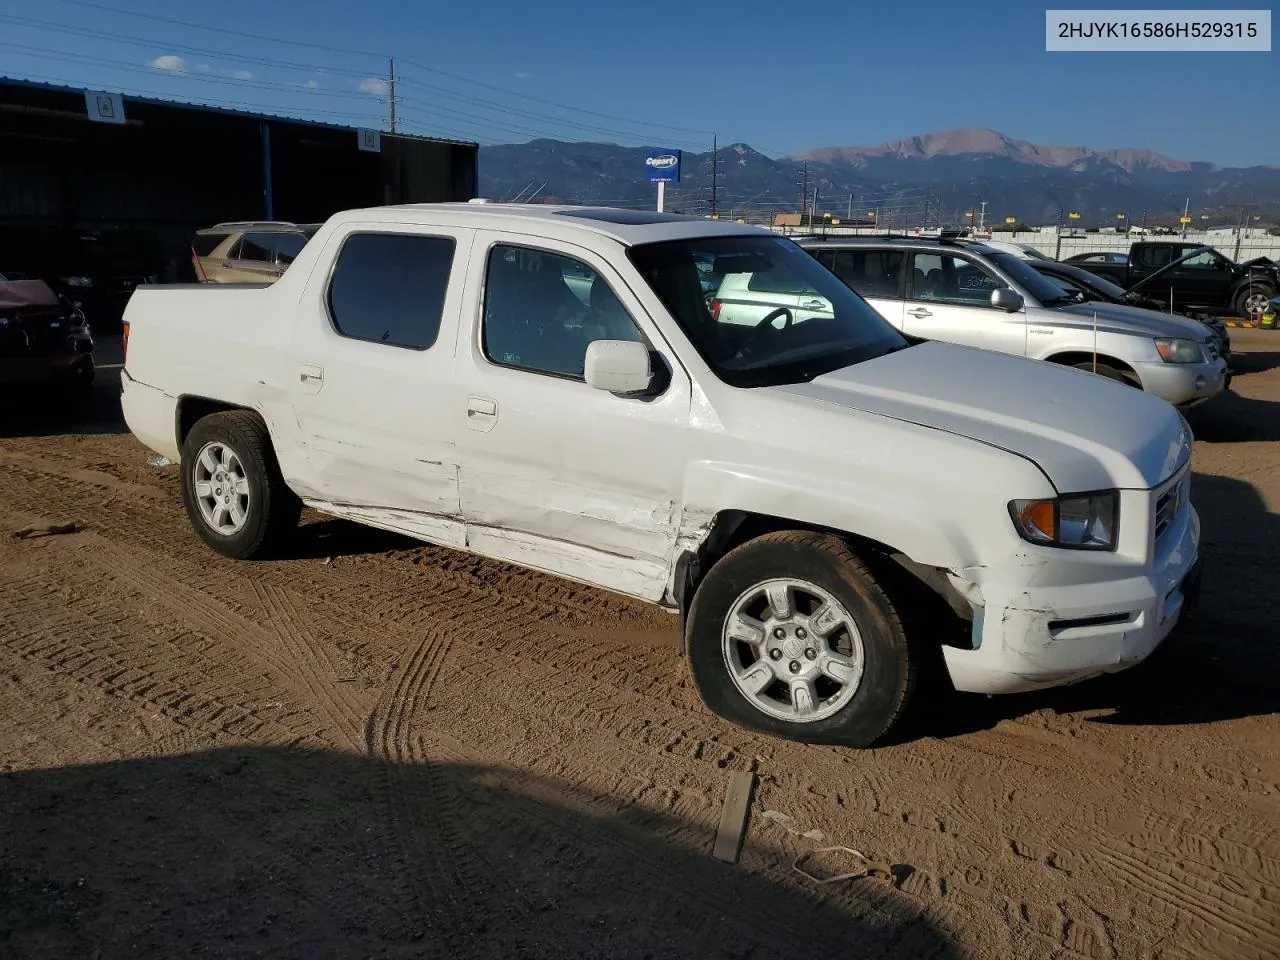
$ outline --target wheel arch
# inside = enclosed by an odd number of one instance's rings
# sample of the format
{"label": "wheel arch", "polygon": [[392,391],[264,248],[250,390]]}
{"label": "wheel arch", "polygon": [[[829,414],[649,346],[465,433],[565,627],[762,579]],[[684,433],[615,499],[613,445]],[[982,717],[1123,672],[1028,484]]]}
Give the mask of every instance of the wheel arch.
{"label": "wheel arch", "polygon": [[175,409],[175,436],[178,449],[180,450],[192,428],[202,419],[213,414],[236,411],[242,411],[262,417],[258,411],[246,406],[197,395],[186,394],[179,396]]}
{"label": "wheel arch", "polygon": [[[1083,363],[1092,363],[1095,355],[1089,351],[1064,351],[1045,357],[1043,361],[1065,366],[1072,366]],[[1103,353],[1097,353],[1097,364],[1112,367],[1129,379],[1135,386],[1142,387],[1141,381],[1135,369],[1129,364],[1109,354]]]}
{"label": "wheel arch", "polygon": [[[675,561],[671,594],[679,615],[678,654],[683,657],[687,648],[688,612],[699,585],[713,567],[735,548],[765,535],[785,531],[799,531],[838,537],[889,588],[911,592],[919,602],[922,615],[943,615],[947,613],[960,620],[971,620],[972,607],[957,591],[946,575],[947,567],[916,562],[899,547],[866,535],[811,521],[747,509],[727,508],[712,514],[701,539],[681,547]],[[958,634],[942,640],[964,646],[969,644],[967,627]]]}

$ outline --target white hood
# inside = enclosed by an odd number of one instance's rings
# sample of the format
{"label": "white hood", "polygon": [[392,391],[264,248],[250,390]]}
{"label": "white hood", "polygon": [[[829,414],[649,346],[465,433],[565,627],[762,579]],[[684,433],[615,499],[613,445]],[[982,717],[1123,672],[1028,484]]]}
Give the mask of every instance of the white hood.
{"label": "white hood", "polygon": [[1182,417],[1168,402],[1117,382],[1054,364],[938,342],[926,342],[880,358],[837,370],[806,383],[782,385],[765,389],[918,424],[976,440],[1030,459],[1042,469],[1061,494],[1112,488],[1149,489],[1169,477],[1190,453],[1190,433]]}

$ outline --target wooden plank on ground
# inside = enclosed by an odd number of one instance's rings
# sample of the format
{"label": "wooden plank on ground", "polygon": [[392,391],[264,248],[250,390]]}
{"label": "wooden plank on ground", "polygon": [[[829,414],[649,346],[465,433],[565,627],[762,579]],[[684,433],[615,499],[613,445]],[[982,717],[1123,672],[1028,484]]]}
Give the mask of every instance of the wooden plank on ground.
{"label": "wooden plank on ground", "polygon": [[748,812],[755,779],[754,772],[734,772],[730,777],[722,810],[722,814],[713,850],[713,857],[731,863],[737,862],[742,841],[744,837]]}

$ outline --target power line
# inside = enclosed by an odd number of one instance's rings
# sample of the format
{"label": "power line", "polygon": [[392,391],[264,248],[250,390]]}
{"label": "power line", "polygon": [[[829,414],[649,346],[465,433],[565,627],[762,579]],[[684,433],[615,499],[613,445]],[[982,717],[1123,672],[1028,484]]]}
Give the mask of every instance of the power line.
{"label": "power line", "polygon": [[87,64],[154,76],[161,75],[198,81],[204,83],[229,84],[244,88],[271,90],[281,90],[312,96],[354,98],[368,102],[377,98],[367,93],[355,91],[335,91],[314,89],[285,83],[247,78],[225,77],[199,72],[168,70],[102,57],[70,54],[59,50],[18,44],[0,43],[0,49],[21,55],[34,56],[80,64]]}
{"label": "power line", "polygon": [[42,21],[32,18],[5,14],[0,16],[0,21],[32,29],[96,39],[105,38],[136,46],[179,53],[192,54],[234,62],[265,66],[289,68],[318,73],[340,74],[355,77],[367,77],[370,71],[348,69],[325,64],[291,61],[226,52],[209,48],[144,38],[133,35],[87,29],[67,24]]}
{"label": "power line", "polygon": [[[125,10],[86,0],[56,0],[59,2],[110,13],[227,35],[269,43],[279,43],[336,53],[385,59],[385,54],[353,48],[348,48],[281,37],[270,37],[236,30]],[[530,95],[442,70],[405,58],[401,58],[402,66],[409,66],[423,71],[533,102],[541,103],[561,109],[650,128],[707,134],[711,131],[621,117]]]}

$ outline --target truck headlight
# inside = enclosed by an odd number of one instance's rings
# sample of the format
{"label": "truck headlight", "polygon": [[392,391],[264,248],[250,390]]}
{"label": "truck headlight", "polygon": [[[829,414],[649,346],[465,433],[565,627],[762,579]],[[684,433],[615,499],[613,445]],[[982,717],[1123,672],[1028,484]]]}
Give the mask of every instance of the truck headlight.
{"label": "truck headlight", "polygon": [[66,285],[72,287],[88,287],[93,286],[93,282],[92,278],[84,276],[67,276],[60,278],[61,282]]}
{"label": "truck headlight", "polygon": [[1119,496],[1117,490],[1042,500],[1015,500],[1010,502],[1009,510],[1015,526],[1022,538],[1035,544],[1073,549],[1115,550],[1119,518]]}
{"label": "truck headlight", "polygon": [[1154,342],[1161,359],[1170,363],[1202,363],[1206,362],[1205,354],[1202,345],[1192,340],[1168,338],[1157,338]]}

